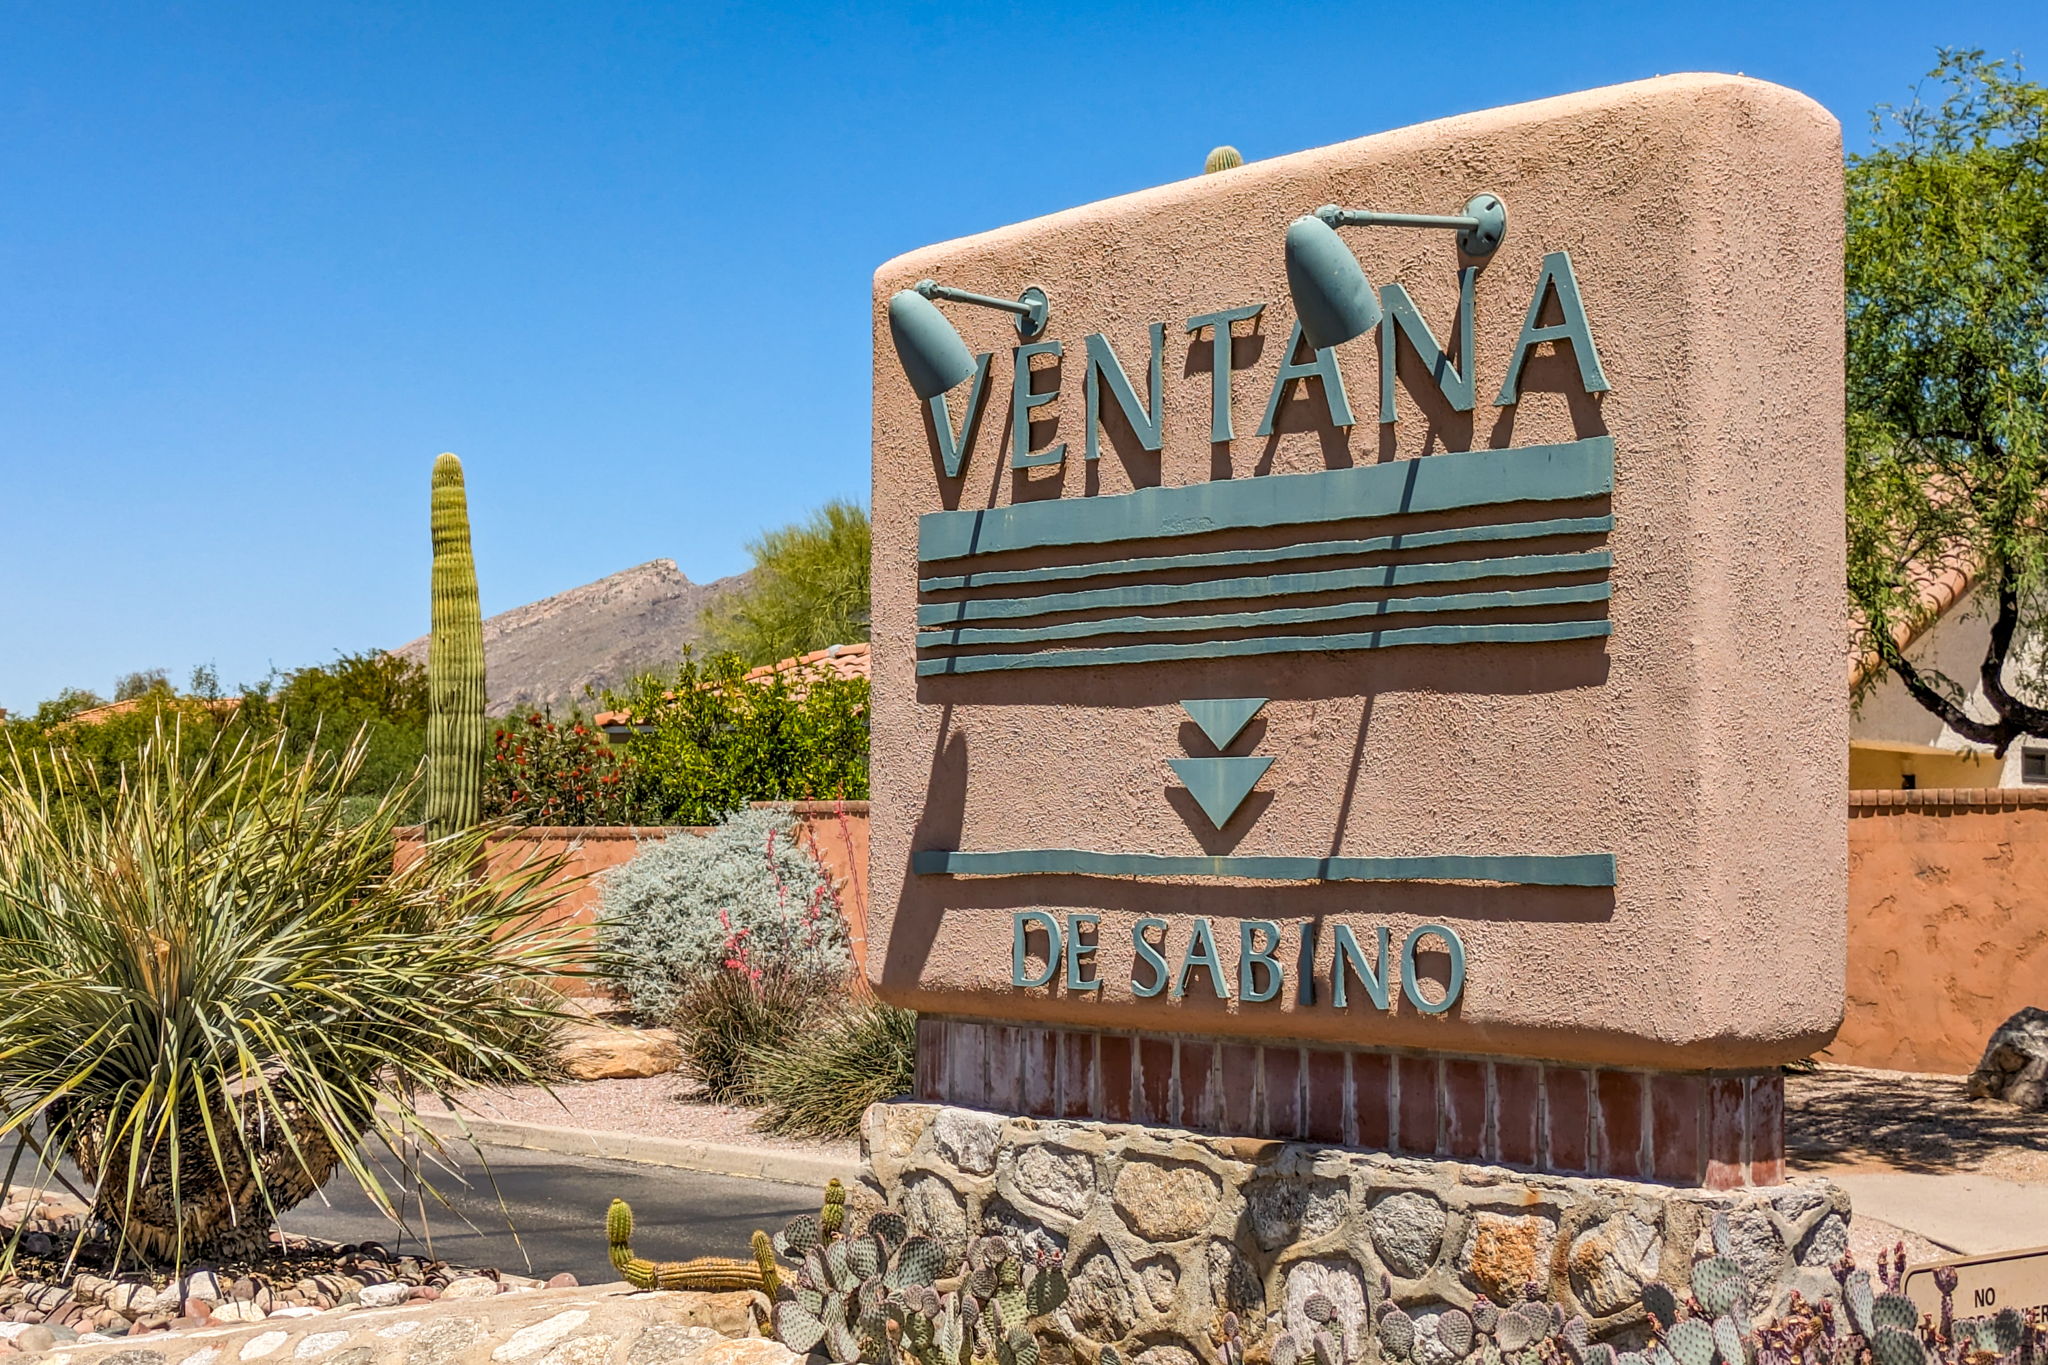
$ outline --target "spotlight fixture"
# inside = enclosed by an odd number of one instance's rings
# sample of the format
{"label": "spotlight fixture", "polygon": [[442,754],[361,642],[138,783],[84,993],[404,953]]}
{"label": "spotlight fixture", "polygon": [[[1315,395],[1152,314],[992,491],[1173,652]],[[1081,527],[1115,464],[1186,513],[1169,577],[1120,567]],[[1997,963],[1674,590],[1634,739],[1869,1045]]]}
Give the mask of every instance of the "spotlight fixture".
{"label": "spotlight fixture", "polygon": [[1378,226],[1456,229],[1459,248],[1468,258],[1490,257],[1506,234],[1506,207],[1496,195],[1483,193],[1471,197],[1462,214],[1432,215],[1345,209],[1329,204],[1292,222],[1286,233],[1286,260],[1289,288],[1304,335],[1316,350],[1326,349],[1365,333],[1380,321],[1382,311],[1376,294],[1358,261],[1334,230],[1340,227]]}
{"label": "spotlight fixture", "polygon": [[1018,299],[1012,300],[944,286],[926,278],[911,289],[896,292],[889,300],[888,313],[892,338],[905,374],[918,398],[929,400],[942,394],[975,372],[977,363],[956,330],[931,300],[939,299],[1014,313],[1019,336],[1027,340],[1043,331],[1050,311],[1046,293],[1034,285],[1025,289]]}

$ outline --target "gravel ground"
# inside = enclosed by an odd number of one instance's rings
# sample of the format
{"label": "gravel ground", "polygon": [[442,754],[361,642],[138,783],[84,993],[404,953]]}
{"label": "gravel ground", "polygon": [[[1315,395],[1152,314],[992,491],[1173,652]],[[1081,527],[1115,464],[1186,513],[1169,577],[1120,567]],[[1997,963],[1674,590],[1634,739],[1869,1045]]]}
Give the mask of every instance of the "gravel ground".
{"label": "gravel ground", "polygon": [[858,1157],[858,1143],[786,1139],[754,1131],[752,1110],[701,1102],[691,1097],[692,1082],[681,1073],[647,1078],[555,1083],[551,1093],[536,1086],[479,1091],[462,1106],[470,1113],[492,1119],[649,1136],[718,1142],[850,1159]]}
{"label": "gravel ground", "polygon": [[1787,1076],[1786,1133],[1788,1161],[1795,1170],[1820,1173],[1831,1167],[1861,1167],[1925,1173],[1975,1172],[2017,1182],[2048,1183],[2048,1114],[2028,1112],[2002,1102],[1967,1098],[1960,1077],[1824,1066],[1819,1071]]}

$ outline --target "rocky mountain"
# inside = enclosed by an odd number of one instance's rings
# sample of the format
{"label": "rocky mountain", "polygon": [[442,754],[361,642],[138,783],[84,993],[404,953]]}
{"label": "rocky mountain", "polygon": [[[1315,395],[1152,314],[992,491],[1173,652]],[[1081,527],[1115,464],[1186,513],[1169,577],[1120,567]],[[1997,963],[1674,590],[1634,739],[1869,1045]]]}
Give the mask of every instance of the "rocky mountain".
{"label": "rocky mountain", "polygon": [[[483,624],[489,709],[494,716],[548,705],[562,712],[581,704],[590,710],[584,688],[622,687],[639,673],[672,667],[699,637],[700,612],[714,600],[746,583],[747,574],[735,575],[706,584],[694,584],[671,559],[658,559],[485,619]],[[393,652],[425,665],[429,641],[423,636]]]}

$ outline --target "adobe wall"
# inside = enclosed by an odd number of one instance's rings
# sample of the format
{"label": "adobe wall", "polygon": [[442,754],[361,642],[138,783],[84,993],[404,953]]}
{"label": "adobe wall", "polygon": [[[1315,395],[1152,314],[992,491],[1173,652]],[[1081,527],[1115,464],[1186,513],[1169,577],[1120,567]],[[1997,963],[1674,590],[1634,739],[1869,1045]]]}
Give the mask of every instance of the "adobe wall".
{"label": "adobe wall", "polygon": [[[581,882],[550,911],[548,923],[593,927],[597,916],[600,874],[633,859],[643,843],[682,833],[707,833],[702,827],[530,827],[491,839],[487,865],[492,874],[503,873],[528,861],[560,855],[565,858],[563,879],[580,878]],[[842,915],[847,923],[856,981],[866,965],[868,802],[842,802],[781,802],[753,803],[760,808],[789,810],[799,820],[799,837],[822,864],[838,890]],[[424,833],[420,826],[396,829],[397,861],[402,866],[417,857]]]}
{"label": "adobe wall", "polygon": [[1973,1070],[1993,1029],[2022,1006],[2048,1006],[2048,789],[1961,789],[1852,792],[1848,828],[1850,911],[1845,1019],[1825,1058],[1848,1064],[1959,1075]]}

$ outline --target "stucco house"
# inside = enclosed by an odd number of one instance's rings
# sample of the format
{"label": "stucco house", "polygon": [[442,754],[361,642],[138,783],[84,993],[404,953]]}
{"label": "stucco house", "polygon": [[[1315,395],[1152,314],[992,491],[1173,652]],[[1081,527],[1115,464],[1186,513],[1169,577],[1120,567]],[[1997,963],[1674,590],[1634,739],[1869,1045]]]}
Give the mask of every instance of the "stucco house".
{"label": "stucco house", "polygon": [[[1962,738],[1914,699],[1895,676],[1887,675],[1852,710],[1848,781],[1850,790],[2048,786],[2048,739],[2029,737],[2014,744],[2001,761],[1985,747]],[[1903,641],[1908,659],[1960,681],[1976,679],[1987,651],[1990,621],[1974,579],[1953,573],[1927,586],[1927,603],[1932,611],[1923,627]],[[2004,675],[2008,690],[2023,696],[2017,661],[2036,659],[2044,641],[2021,638],[2009,654]],[[1980,684],[1972,687],[1966,707],[1972,715],[1992,717]],[[1851,666],[1852,689],[1875,667],[1866,658]]]}

